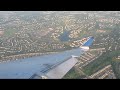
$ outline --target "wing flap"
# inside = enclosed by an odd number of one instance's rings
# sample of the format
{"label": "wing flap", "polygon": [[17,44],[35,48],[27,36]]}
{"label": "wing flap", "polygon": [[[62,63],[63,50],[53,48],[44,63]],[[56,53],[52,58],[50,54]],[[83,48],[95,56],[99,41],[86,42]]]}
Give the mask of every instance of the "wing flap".
{"label": "wing flap", "polygon": [[76,58],[72,57],[71,58],[58,65],[57,66],[46,73],[45,76],[50,79],[60,79],[73,67],[78,61]]}

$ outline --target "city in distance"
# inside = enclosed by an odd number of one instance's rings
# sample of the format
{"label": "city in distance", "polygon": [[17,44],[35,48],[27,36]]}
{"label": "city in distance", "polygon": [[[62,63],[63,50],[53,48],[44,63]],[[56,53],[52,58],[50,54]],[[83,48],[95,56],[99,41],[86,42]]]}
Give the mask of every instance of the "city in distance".
{"label": "city in distance", "polygon": [[120,62],[120,12],[118,11],[0,11],[0,79],[58,79],[120,79],[120,70],[119,68]]}

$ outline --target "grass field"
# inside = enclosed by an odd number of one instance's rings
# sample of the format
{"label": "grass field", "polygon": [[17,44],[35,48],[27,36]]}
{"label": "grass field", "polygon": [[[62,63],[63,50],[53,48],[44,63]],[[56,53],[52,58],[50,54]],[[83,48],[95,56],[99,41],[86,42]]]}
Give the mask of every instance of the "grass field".
{"label": "grass field", "polygon": [[85,77],[85,75],[83,75],[82,71],[81,73],[79,72],[73,67],[63,78],[64,79],[80,79]]}
{"label": "grass field", "polygon": [[19,31],[15,29],[8,29],[4,31],[4,35],[5,37],[9,37],[13,35],[17,32]]}
{"label": "grass field", "polygon": [[118,56],[120,53],[120,51],[113,51],[111,52],[103,53],[99,58],[87,65],[88,66],[83,67],[83,72],[88,75],[90,75],[98,71],[103,68],[107,65],[112,64],[113,66],[113,61],[112,60],[113,58]]}
{"label": "grass field", "polygon": [[113,70],[117,78],[120,79],[120,59],[113,58],[112,60],[112,64]]}

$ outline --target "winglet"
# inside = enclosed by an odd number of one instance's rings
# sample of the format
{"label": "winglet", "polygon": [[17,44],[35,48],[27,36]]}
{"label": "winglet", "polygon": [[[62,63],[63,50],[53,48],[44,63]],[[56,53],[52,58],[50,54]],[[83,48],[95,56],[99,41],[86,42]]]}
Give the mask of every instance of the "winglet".
{"label": "winglet", "polygon": [[94,40],[94,38],[95,37],[91,36],[87,38],[89,39],[84,43],[83,44],[80,48],[87,50],[89,50],[89,46],[91,46]]}

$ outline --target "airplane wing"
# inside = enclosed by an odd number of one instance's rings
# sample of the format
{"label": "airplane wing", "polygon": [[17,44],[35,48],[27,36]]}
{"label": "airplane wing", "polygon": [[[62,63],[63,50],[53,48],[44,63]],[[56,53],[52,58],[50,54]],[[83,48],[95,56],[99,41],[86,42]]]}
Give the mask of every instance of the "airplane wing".
{"label": "airplane wing", "polygon": [[63,77],[77,62],[77,59],[75,57],[82,55],[85,51],[89,50],[89,47],[92,43],[94,38],[92,37],[88,37],[88,40],[79,48],[78,48],[71,50],[66,51],[53,54],[41,56],[34,57],[30,58],[22,59],[14,61],[0,63],[0,78],[3,79],[37,79],[41,78],[42,80],[42,78],[55,79],[59,79]]}

